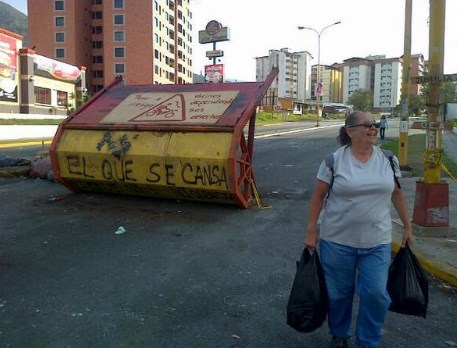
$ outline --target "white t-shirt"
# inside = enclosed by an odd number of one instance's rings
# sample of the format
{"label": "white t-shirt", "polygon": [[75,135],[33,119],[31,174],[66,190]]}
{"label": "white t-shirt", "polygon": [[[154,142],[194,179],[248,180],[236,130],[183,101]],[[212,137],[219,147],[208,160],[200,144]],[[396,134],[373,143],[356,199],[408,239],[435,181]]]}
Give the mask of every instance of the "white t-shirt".
{"label": "white t-shirt", "polygon": [[[359,162],[353,155],[349,146],[343,146],[334,152],[334,179],[330,194],[326,201],[320,228],[320,239],[357,248],[370,248],[378,245],[391,243],[392,224],[391,219],[391,196],[395,184],[392,170],[389,160],[379,148],[374,145],[372,155],[366,163]],[[323,160],[317,174],[318,179],[330,184],[333,173]],[[397,177],[401,176],[398,160],[394,155],[394,161]]]}

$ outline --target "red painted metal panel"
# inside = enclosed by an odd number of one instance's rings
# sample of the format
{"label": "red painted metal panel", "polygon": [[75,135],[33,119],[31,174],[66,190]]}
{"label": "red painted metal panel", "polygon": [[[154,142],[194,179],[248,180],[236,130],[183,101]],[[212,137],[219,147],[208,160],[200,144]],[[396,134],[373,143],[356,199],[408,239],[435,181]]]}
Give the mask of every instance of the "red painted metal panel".
{"label": "red painted metal panel", "polygon": [[449,187],[448,183],[441,183],[431,184],[423,182],[416,182],[416,192],[413,216],[413,221],[420,226],[433,227],[449,227]]}

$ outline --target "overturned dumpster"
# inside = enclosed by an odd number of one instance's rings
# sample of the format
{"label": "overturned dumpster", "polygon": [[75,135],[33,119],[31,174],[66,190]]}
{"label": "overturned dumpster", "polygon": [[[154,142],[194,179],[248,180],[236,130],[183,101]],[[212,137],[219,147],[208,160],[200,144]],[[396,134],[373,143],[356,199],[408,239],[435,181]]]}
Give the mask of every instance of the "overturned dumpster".
{"label": "overturned dumpster", "polygon": [[54,178],[72,191],[88,191],[237,204],[246,209],[256,203],[256,193],[252,164],[256,109],[278,72],[275,68],[264,82],[231,83],[180,85],[123,85],[121,78],[116,79],[112,84],[102,90],[80,109],[61,123],[52,142],[50,152]]}

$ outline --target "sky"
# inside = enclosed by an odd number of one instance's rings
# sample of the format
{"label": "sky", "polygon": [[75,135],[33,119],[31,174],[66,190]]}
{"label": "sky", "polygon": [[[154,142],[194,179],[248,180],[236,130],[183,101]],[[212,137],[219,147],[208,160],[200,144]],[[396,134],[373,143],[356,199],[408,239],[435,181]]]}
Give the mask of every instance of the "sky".
{"label": "sky", "polygon": [[[193,17],[193,73],[204,73],[204,66],[213,63],[206,56],[206,51],[213,49],[213,44],[198,44],[198,32],[205,29],[207,23],[212,20],[218,21],[230,30],[230,41],[216,43],[216,49],[225,51],[220,63],[224,64],[226,79],[241,81],[255,81],[255,58],[268,55],[270,49],[288,48],[292,51],[308,51],[314,58],[311,64],[317,64],[318,35],[312,30],[298,30],[298,26],[310,27],[320,31],[330,24],[341,20],[341,24],[330,27],[321,34],[321,46],[320,63],[328,65],[353,57],[365,57],[369,55],[384,55],[388,58],[400,57],[404,50],[404,32],[405,0],[285,0],[277,1],[255,0],[190,0]],[[413,6],[412,17],[411,54],[424,54],[426,60],[429,55],[429,30],[428,23],[430,0],[412,0]],[[457,14],[457,0],[446,0],[444,74],[457,74],[457,26],[454,22]],[[23,12],[27,12],[27,0],[1,0]]]}

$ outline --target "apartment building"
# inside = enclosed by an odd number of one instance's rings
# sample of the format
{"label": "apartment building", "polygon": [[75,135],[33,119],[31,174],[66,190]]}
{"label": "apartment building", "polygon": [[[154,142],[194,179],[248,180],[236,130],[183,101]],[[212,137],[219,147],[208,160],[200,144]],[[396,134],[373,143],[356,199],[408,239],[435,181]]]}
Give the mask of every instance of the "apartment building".
{"label": "apartment building", "polygon": [[281,101],[283,108],[290,109],[297,109],[297,101],[302,104],[311,99],[311,66],[310,61],[312,57],[309,52],[305,51],[294,52],[290,52],[288,48],[283,48],[279,50],[274,49],[270,50],[268,56],[256,57],[256,81],[264,81],[273,67],[278,67],[278,76],[270,87],[264,99],[264,105],[276,105]]}
{"label": "apartment building", "polygon": [[[411,69],[410,73],[411,77],[422,76],[426,74],[426,63],[423,55],[421,54],[413,54],[415,55],[411,55]],[[422,91],[421,92],[422,85],[420,84],[411,84],[410,93],[414,95],[420,95]]]}
{"label": "apartment building", "polygon": [[402,76],[402,60],[399,58],[393,58],[391,59],[378,59],[373,61],[374,74],[373,89],[373,108],[383,111],[389,111],[400,103],[401,98]]}
{"label": "apartment building", "polygon": [[[343,102],[348,103],[350,97],[355,90],[364,90],[373,93],[373,108],[381,111],[386,110],[390,110],[395,107],[400,103],[401,97],[403,62],[402,57],[394,58],[387,58],[382,54],[377,56],[370,56],[363,58],[352,57],[337,65],[343,70]],[[420,76],[424,74],[425,68],[424,58],[422,54],[416,54],[411,56],[411,76]],[[419,95],[421,91],[421,85],[415,84],[411,84],[410,93],[415,95]]]}
{"label": "apartment building", "polygon": [[[337,64],[332,66],[322,65],[316,65],[312,66],[311,79],[311,86],[315,86],[317,83],[317,69],[320,68],[319,75],[319,79],[322,86],[321,92],[322,94],[320,98],[322,104],[335,103],[342,103],[342,87],[343,81],[342,72]],[[316,100],[315,90],[312,87],[311,92],[311,99]]]}
{"label": "apartment building", "polygon": [[343,103],[348,103],[349,97],[357,90],[373,91],[373,75],[374,73],[372,60],[364,58],[351,58],[344,61],[340,66],[343,71]]}
{"label": "apartment building", "polygon": [[192,83],[192,14],[190,10],[190,0],[34,0],[28,2],[29,38],[30,47],[35,47],[43,55],[70,64],[86,67],[87,88],[92,95],[112,82],[118,75],[122,75],[126,84],[175,84]]}

